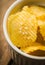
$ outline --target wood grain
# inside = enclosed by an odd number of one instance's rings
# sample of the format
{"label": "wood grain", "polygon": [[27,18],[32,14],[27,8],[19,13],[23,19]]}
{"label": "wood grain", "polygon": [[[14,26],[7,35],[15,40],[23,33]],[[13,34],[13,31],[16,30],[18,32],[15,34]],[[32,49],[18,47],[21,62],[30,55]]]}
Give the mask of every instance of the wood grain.
{"label": "wood grain", "polygon": [[15,0],[0,0],[0,65],[7,65],[7,64],[9,61],[11,57],[10,49],[6,40],[4,36],[3,29],[3,21],[4,15],[6,11],[9,7]]}

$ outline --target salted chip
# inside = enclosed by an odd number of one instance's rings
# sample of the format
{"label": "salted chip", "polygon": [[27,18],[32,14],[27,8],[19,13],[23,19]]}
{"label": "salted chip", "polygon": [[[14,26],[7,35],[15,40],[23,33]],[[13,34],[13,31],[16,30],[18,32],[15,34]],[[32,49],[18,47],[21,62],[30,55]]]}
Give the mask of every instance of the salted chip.
{"label": "salted chip", "polygon": [[40,16],[36,18],[41,21],[42,21],[43,24],[45,21],[45,13]]}
{"label": "salted chip", "polygon": [[26,53],[30,53],[38,50],[45,51],[45,46],[44,46],[39,43],[35,42],[36,43],[32,43],[32,45],[27,47],[21,48],[22,51]]}
{"label": "salted chip", "polygon": [[42,23],[42,25],[40,25],[40,32],[42,35],[42,36],[44,39],[45,41],[45,23]]}
{"label": "salted chip", "polygon": [[40,49],[43,47],[39,47],[42,45],[40,43],[34,42],[29,45],[31,46],[23,47],[21,49],[22,51],[26,53],[30,53]]}
{"label": "salted chip", "polygon": [[39,46],[39,50],[45,51],[45,46]]}
{"label": "salted chip", "polygon": [[45,51],[45,46],[39,45],[41,46],[37,45],[39,46],[30,46],[25,48],[21,48],[22,51],[26,53],[29,53],[39,50]]}
{"label": "salted chip", "polygon": [[[42,7],[39,7],[39,6],[34,6],[34,5],[31,5],[30,7],[29,6],[25,6],[23,8],[24,11],[30,12],[30,14],[32,14],[36,16],[38,23],[38,25],[40,29],[40,33],[41,33],[45,40],[45,23],[44,22],[45,22],[45,8]],[[44,24],[44,25],[43,25]],[[43,27],[44,27],[44,28]],[[43,31],[44,30],[44,31]]]}
{"label": "salted chip", "polygon": [[42,14],[42,16],[39,16],[38,19],[38,25],[40,29],[40,34],[41,32],[42,36],[44,39],[45,41],[45,14]]}
{"label": "salted chip", "polygon": [[7,25],[7,29],[10,36],[11,36],[11,24],[14,18],[15,19],[18,17],[19,13],[20,12],[16,13],[16,15],[14,14],[9,16],[7,22],[8,20]]}
{"label": "salted chip", "polygon": [[29,46],[31,47],[22,48],[21,50],[26,53],[30,53],[35,51],[38,50],[39,47],[37,46]]}
{"label": "salted chip", "polygon": [[31,14],[30,7],[28,6],[24,6],[23,9],[23,11],[26,11]]}
{"label": "salted chip", "polygon": [[30,12],[36,16],[37,17],[42,16],[40,15],[45,14],[45,8],[37,6],[32,5],[34,6],[30,6]]}
{"label": "salted chip", "polygon": [[13,15],[10,15],[9,19],[8,17],[8,23],[6,23],[10,25],[7,26],[9,31],[8,31],[11,39],[14,45],[16,45],[18,47],[25,47],[30,45],[32,43],[30,42],[35,42],[35,41],[37,37],[37,30],[38,24],[35,16],[31,14],[26,11],[23,10]]}

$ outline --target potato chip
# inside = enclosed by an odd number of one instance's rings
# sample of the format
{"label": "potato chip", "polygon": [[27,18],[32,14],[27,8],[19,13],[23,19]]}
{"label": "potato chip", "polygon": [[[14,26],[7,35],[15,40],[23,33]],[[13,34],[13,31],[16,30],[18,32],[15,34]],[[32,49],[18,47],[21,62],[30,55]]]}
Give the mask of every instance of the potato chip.
{"label": "potato chip", "polygon": [[[10,37],[12,41],[15,45],[19,47],[23,47],[27,46],[31,44],[31,42],[34,42],[36,40],[37,36],[37,28],[38,24],[36,19],[34,15],[31,14],[26,11],[21,10],[23,11],[16,13],[18,14],[12,15],[8,18],[8,22],[11,22],[7,24],[11,24],[7,26],[9,27],[8,28],[10,31],[9,35],[10,33]],[[27,43],[28,43],[28,44],[27,45]]]}
{"label": "potato chip", "polygon": [[40,32],[42,35],[45,41],[45,23],[41,24],[43,25],[40,25]]}
{"label": "potato chip", "polygon": [[24,47],[21,48],[22,51],[26,53],[30,53],[35,51],[38,50],[40,50],[38,49],[42,47],[40,47],[41,45],[42,44],[35,42],[33,43],[31,43],[30,46]]}
{"label": "potato chip", "polygon": [[32,43],[33,45],[27,47],[21,48],[22,51],[26,53],[29,53],[39,50],[45,51],[45,46],[44,46],[39,43],[35,42],[36,43]]}
{"label": "potato chip", "polygon": [[38,16],[36,17],[40,16],[45,13],[45,8],[37,6],[30,6],[30,12],[36,16]]}
{"label": "potato chip", "polygon": [[42,36],[44,39],[45,41],[45,14],[42,14],[42,15],[38,17],[38,23],[40,30],[40,34],[41,32]]}
{"label": "potato chip", "polygon": [[31,47],[21,48],[22,51],[26,53],[30,53],[35,51],[39,49],[39,46],[29,46]]}

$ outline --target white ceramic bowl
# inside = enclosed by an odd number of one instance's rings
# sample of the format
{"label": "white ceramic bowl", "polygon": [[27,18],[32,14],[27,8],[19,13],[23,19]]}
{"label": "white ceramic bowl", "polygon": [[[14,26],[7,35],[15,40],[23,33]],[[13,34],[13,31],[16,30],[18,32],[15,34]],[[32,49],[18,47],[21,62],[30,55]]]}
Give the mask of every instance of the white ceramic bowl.
{"label": "white ceramic bowl", "polygon": [[[14,50],[14,55],[18,54],[17,55],[20,55],[23,56],[23,59],[25,57],[26,59],[25,60],[28,58],[30,62],[30,59],[34,59],[34,60],[45,60],[45,57],[32,56],[32,55],[29,55],[25,53],[18,49],[16,46],[14,46],[10,39],[8,34],[8,36],[7,27],[6,24],[7,24],[7,18],[8,18],[8,16],[10,15],[11,11],[15,8],[15,13],[16,13],[16,11],[18,11],[19,9],[22,8],[24,5],[27,5],[27,4],[35,4],[35,5],[45,6],[45,0],[42,1],[42,0],[29,0],[27,1],[27,0],[18,0],[13,3],[8,9],[6,12],[4,17],[4,20],[3,20],[3,31],[4,31],[4,34],[7,41],[8,41],[8,43],[12,48]],[[27,65],[29,65],[28,63]],[[25,65],[25,64],[22,64]],[[28,62],[29,63],[29,62]]]}

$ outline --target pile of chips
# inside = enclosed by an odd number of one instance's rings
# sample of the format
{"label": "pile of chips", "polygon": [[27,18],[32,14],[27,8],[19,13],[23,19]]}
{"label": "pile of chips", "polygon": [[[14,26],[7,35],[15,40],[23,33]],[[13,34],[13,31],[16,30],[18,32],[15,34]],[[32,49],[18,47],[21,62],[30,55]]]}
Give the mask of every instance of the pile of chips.
{"label": "pile of chips", "polygon": [[8,18],[7,27],[10,38],[14,45],[15,45],[21,49],[23,51],[27,53],[30,52],[32,52],[39,49],[40,50],[44,50],[45,52],[45,46],[44,46],[42,42],[42,44],[38,42],[36,42],[38,35],[37,36],[38,30],[37,32],[39,26],[39,31],[42,36],[44,41],[45,41],[45,8],[44,8],[37,6],[24,6],[21,11],[18,11],[15,15],[15,13],[9,16]]}

